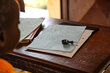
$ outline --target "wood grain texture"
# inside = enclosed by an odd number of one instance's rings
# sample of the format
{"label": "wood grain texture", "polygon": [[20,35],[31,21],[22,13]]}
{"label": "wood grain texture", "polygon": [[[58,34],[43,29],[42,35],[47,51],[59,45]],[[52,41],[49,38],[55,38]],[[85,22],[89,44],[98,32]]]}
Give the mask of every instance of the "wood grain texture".
{"label": "wood grain texture", "polygon": [[[32,73],[37,73],[38,70],[38,73],[42,72],[53,73],[98,73],[99,70],[103,67],[106,60],[110,59],[109,57],[110,55],[110,28],[108,27],[95,26],[99,28],[99,31],[94,34],[80,49],[75,55],[71,58],[64,57],[50,54],[38,52],[26,51],[26,50],[25,46],[15,50],[14,52],[9,54],[5,56],[1,56],[1,57],[6,59],[10,61],[13,65],[19,68],[25,69],[34,72]],[[67,21],[50,18],[48,18],[43,22],[48,25],[51,24],[59,23],[63,22],[67,22]],[[88,24],[83,24],[86,25],[92,26],[94,25]],[[73,22],[71,23],[75,23],[77,22]]]}

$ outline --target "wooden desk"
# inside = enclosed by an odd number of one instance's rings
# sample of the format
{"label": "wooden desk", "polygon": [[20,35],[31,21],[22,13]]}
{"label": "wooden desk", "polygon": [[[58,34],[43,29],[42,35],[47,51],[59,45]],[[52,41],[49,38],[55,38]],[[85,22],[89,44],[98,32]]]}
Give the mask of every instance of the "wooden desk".
{"label": "wooden desk", "polygon": [[[98,26],[89,24],[87,25],[94,26],[95,26],[99,28],[99,31],[98,31],[93,35],[90,38],[80,49],[73,57],[74,58],[68,58],[60,56],[49,54],[39,52],[25,51],[27,49],[24,47],[17,49],[16,48],[16,52],[11,53],[5,56],[1,56],[4,58],[8,60],[16,67],[33,72],[34,73],[98,73],[98,72],[108,59],[110,59],[110,27],[106,27]],[[64,22],[64,20],[60,20],[49,18],[48,17],[44,23],[47,25],[51,24],[55,24],[59,23]]]}

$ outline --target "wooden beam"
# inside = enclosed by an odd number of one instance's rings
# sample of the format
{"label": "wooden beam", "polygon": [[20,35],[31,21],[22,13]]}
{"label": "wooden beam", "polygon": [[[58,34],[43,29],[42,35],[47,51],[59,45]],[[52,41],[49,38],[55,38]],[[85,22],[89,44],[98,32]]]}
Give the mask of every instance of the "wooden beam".
{"label": "wooden beam", "polygon": [[69,15],[68,10],[69,12],[68,8],[69,10],[68,5],[69,7],[68,2],[70,1],[66,0],[61,0],[61,18],[65,20],[68,20],[69,19]]}
{"label": "wooden beam", "polygon": [[49,13],[49,17],[57,18],[60,19],[61,17],[61,6],[60,8],[61,4],[61,2],[60,4],[61,0],[48,0],[48,3],[47,8]]}

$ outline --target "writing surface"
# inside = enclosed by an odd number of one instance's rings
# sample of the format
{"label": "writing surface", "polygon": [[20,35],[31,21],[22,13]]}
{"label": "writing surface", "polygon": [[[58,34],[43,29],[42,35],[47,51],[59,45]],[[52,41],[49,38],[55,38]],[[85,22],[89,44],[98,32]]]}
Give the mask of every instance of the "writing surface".
{"label": "writing surface", "polygon": [[20,32],[20,42],[22,40],[27,36],[39,26],[43,21],[43,19],[37,18],[20,18],[20,22],[19,26]]}
{"label": "writing surface", "polygon": [[32,50],[37,51],[49,53],[59,55],[72,58],[73,56],[79,49],[85,42],[91,35],[93,32],[93,30],[88,30],[86,29],[82,35],[79,41],[78,41],[77,45],[72,52],[65,52],[52,50],[43,49],[29,48],[28,49],[28,50]]}
{"label": "writing surface", "polygon": [[[49,26],[45,29],[44,29],[42,33],[38,35],[28,47],[29,48],[34,48],[43,49],[54,50],[68,52],[72,52],[72,51],[75,47],[80,38],[84,31],[86,27],[87,26],[73,26],[59,25],[51,25]],[[74,41],[74,43],[73,44],[63,45],[61,41],[64,39],[68,39],[66,40]]]}

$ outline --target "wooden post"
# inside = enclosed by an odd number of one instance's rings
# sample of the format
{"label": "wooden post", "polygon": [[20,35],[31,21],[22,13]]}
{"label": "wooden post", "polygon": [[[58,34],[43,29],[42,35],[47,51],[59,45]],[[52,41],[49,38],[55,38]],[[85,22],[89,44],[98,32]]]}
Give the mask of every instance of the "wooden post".
{"label": "wooden post", "polygon": [[48,3],[47,8],[49,12],[49,17],[57,18],[60,19],[61,17],[61,9],[60,4],[61,6],[60,1],[62,0],[48,0]]}

